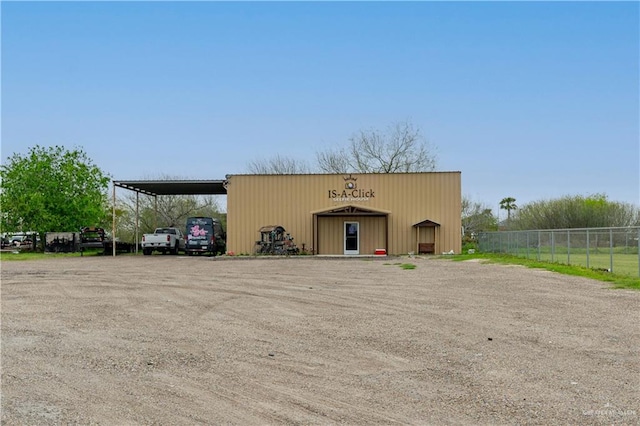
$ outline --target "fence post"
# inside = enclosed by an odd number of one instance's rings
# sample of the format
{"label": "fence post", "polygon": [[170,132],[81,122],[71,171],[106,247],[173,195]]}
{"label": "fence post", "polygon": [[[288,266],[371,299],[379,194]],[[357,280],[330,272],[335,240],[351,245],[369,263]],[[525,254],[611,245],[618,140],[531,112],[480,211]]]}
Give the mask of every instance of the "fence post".
{"label": "fence post", "polygon": [[540,261],[540,257],[541,235],[541,231],[538,231],[538,242],[537,257],[537,261]]}
{"label": "fence post", "polygon": [[609,272],[613,273],[614,272],[613,269],[613,229],[609,228],[610,234],[610,268]]}
{"label": "fence post", "polygon": [[529,251],[530,245],[529,238],[530,236],[528,231],[527,230],[526,237],[526,251],[527,259],[529,259]]}
{"label": "fence post", "polygon": [[551,234],[551,262],[553,263],[555,260],[555,233],[552,229]]}
{"label": "fence post", "polygon": [[586,265],[588,269],[590,266],[590,260],[589,256],[590,252],[589,247],[590,249],[589,233],[589,229],[587,229],[586,232]]}
{"label": "fence post", "polygon": [[567,264],[570,265],[571,265],[570,258],[570,232],[571,231],[567,230]]}

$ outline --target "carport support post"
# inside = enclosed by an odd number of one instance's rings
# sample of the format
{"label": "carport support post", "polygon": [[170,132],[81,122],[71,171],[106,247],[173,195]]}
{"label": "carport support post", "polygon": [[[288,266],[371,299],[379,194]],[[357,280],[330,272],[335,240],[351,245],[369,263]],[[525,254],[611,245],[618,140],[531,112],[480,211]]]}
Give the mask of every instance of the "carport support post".
{"label": "carport support post", "polygon": [[112,222],[112,256],[115,257],[116,255],[116,186],[114,182],[113,187],[113,199]]}
{"label": "carport support post", "polygon": [[139,191],[136,191],[136,206],[135,227],[135,254],[138,254],[139,238]]}

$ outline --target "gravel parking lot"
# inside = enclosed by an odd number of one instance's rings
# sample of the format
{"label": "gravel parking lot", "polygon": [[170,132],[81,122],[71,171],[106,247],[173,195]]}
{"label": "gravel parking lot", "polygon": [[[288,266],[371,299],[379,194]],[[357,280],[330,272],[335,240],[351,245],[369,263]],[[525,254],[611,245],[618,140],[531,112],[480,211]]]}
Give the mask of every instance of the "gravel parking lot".
{"label": "gravel parking lot", "polygon": [[[21,262],[1,262],[2,356],[1,420],[3,425],[53,424],[154,425],[228,424],[243,425],[314,424],[412,424],[640,424],[640,339],[639,322],[640,292],[608,289],[605,283],[519,267],[426,258],[407,259],[263,258],[217,258],[155,255],[141,256],[54,258]],[[415,263],[416,269],[402,269],[400,263]]]}

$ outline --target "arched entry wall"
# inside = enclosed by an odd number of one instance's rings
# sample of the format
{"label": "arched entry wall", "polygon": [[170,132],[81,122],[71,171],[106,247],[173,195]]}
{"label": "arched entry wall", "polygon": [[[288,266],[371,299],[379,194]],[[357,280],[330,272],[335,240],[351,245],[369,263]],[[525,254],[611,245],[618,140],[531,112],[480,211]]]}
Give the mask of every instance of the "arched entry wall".
{"label": "arched entry wall", "polygon": [[[371,254],[377,249],[388,249],[388,216],[390,212],[351,205],[347,205],[316,212],[312,212],[314,225],[314,242],[315,254]],[[357,234],[356,239],[357,249],[353,250],[354,238],[348,234],[355,224]]]}

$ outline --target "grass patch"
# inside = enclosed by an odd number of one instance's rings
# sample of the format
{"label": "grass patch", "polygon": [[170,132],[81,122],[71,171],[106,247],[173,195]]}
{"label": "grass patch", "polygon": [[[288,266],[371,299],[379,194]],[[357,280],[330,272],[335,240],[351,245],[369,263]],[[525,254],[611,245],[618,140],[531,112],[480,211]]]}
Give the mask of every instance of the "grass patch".
{"label": "grass patch", "polygon": [[404,263],[399,265],[403,270],[408,270],[415,269],[417,265],[408,263]]}
{"label": "grass patch", "polygon": [[[65,253],[35,252],[31,251],[20,251],[16,250],[14,251],[4,251],[0,252],[0,261],[23,261],[45,259],[58,258],[81,257],[81,252]],[[103,256],[103,250],[99,249],[91,250],[85,250],[83,254],[84,257],[93,256]],[[125,255],[135,255],[135,253],[118,253],[118,256]],[[111,256],[110,252],[107,256]]]}
{"label": "grass patch", "polygon": [[416,267],[416,265],[414,264],[398,262],[392,263],[387,263],[389,262],[382,264],[388,266],[390,265],[397,266],[398,266],[402,269],[407,270],[415,269]]}
{"label": "grass patch", "polygon": [[529,249],[519,249],[495,254],[503,254],[515,256],[551,263],[560,263],[597,269],[601,268],[608,269],[611,265],[611,260],[613,260],[613,272],[620,275],[638,276],[638,254],[632,250],[628,250],[625,252],[624,248],[614,248],[612,255],[608,250],[591,248],[588,257],[585,249],[577,248],[571,248],[570,253],[566,248],[558,247],[553,251],[546,247],[539,250]]}
{"label": "grass patch", "polygon": [[454,261],[463,261],[475,259],[480,259],[485,262],[490,263],[519,265],[531,268],[542,269],[566,275],[577,276],[594,279],[600,281],[611,283],[613,288],[619,288],[636,290],[640,290],[640,278],[617,274],[575,265],[568,265],[559,263],[533,260],[510,255],[485,253],[477,253],[473,254],[464,254],[445,257]]}

